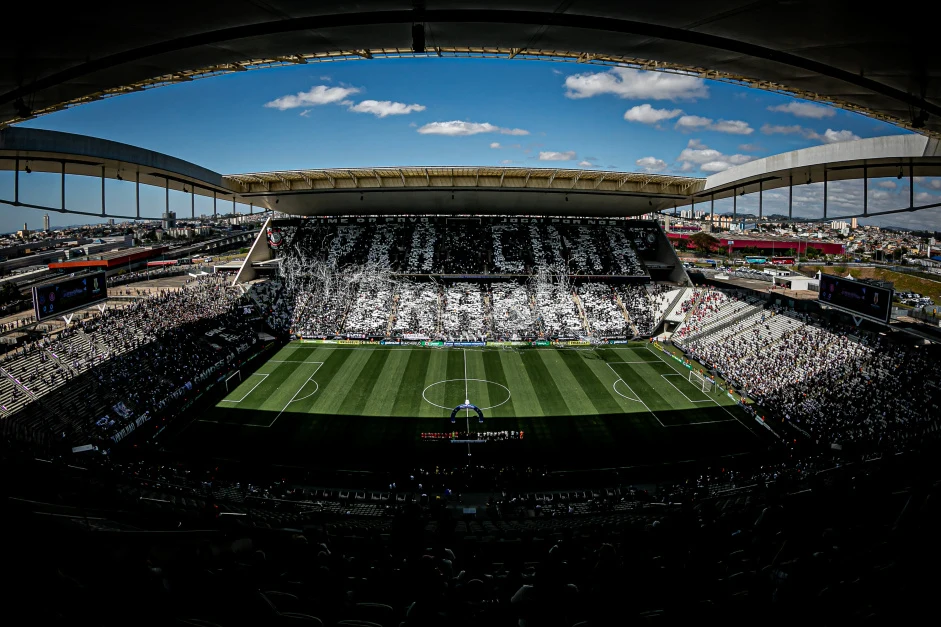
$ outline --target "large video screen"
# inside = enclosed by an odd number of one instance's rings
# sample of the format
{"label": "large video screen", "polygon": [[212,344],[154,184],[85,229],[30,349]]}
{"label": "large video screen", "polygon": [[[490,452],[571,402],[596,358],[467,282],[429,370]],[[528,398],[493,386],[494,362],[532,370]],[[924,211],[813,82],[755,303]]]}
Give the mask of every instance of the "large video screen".
{"label": "large video screen", "polygon": [[853,314],[882,322],[888,322],[891,314],[891,307],[894,290],[870,285],[866,283],[829,275],[821,275],[818,301]]}
{"label": "large video screen", "polygon": [[66,279],[53,283],[32,287],[34,310],[37,321],[67,313],[103,300],[107,297],[105,272],[97,272],[89,274]]}

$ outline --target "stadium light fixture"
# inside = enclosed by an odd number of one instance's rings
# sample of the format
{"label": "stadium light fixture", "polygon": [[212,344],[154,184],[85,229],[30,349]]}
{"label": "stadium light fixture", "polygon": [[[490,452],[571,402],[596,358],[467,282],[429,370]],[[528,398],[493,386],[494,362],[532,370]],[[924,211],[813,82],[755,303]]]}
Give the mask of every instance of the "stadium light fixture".
{"label": "stadium light fixture", "polygon": [[903,171],[902,166],[899,166],[899,171],[897,177],[898,180],[902,179],[903,175]]}

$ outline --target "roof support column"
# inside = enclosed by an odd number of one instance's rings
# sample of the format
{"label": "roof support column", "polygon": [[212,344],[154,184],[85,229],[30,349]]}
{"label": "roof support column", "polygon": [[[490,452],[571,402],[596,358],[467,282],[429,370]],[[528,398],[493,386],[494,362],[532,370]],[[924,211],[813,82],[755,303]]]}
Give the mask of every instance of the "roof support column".
{"label": "roof support column", "polygon": [[136,219],[140,220],[140,174],[139,169],[136,173],[135,181],[136,211]]}
{"label": "roof support column", "polygon": [[105,186],[105,167],[106,166],[102,165],[101,170],[101,215],[104,216],[106,215],[106,209]]}
{"label": "roof support column", "polygon": [[713,226],[714,227],[715,218],[714,209],[714,194],[710,194],[710,222]]}
{"label": "roof support column", "polygon": [[253,203],[250,203],[250,208],[249,215],[252,216],[253,214]]}
{"label": "roof support column", "polygon": [[863,215],[866,216],[868,215],[868,166],[864,164],[863,169],[864,178],[863,179],[864,190],[863,209]]}
{"label": "roof support column", "polygon": [[217,194],[215,190],[213,192],[213,217],[215,218],[217,215]]}
{"label": "roof support column", "polygon": [[826,220],[827,218],[828,186],[828,172],[825,166],[824,169],[824,175],[823,210],[823,219]]}
{"label": "roof support column", "polygon": [[737,188],[733,188],[733,223],[735,223],[737,219]]}
{"label": "roof support column", "polygon": [[195,219],[195,188],[194,186],[191,190],[191,219]]}
{"label": "roof support column", "polygon": [[167,177],[165,180],[165,213],[169,213],[169,180]]}
{"label": "roof support column", "polygon": [[792,219],[792,212],[793,190],[793,176],[792,173],[789,177],[788,192],[789,190],[788,197],[788,216],[789,220]]}
{"label": "roof support column", "polygon": [[14,182],[14,205],[19,205],[19,164],[20,162],[18,158],[15,159]]}
{"label": "roof support column", "polygon": [[763,216],[763,181],[759,181],[759,222]]}
{"label": "roof support column", "polygon": [[914,208],[914,197],[913,174],[913,166],[914,165],[910,164],[909,171],[909,197],[910,201],[909,206]]}
{"label": "roof support column", "polygon": [[691,202],[690,217],[691,219],[695,219],[695,197],[691,195]]}
{"label": "roof support column", "polygon": [[66,176],[66,165],[65,161],[61,161],[60,190],[60,209],[65,210],[65,202],[66,190],[65,186]]}
{"label": "roof support column", "polygon": [[234,217],[236,214],[236,197],[233,193],[232,205],[232,209],[233,219],[234,221]]}

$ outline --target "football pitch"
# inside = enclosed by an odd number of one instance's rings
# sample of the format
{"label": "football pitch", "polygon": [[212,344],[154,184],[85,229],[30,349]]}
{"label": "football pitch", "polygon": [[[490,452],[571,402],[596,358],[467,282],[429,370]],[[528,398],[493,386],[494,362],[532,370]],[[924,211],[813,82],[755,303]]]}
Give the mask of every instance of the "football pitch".
{"label": "football pitch", "polygon": [[[754,423],[723,391],[708,391],[688,380],[689,369],[646,343],[600,348],[449,348],[291,343],[253,370],[244,369],[224,383],[224,398],[205,410],[177,437],[175,446],[219,458],[246,458],[296,466],[328,464],[346,468],[380,467],[389,464],[466,462],[470,453],[474,462],[546,464],[560,468],[623,467],[747,453],[761,445]],[[508,431],[523,432],[523,439],[472,445],[422,439],[422,433],[449,432],[456,430],[473,432]],[[481,425],[474,413],[461,410],[454,425],[450,419],[452,409],[466,401],[482,409],[485,418]]]}

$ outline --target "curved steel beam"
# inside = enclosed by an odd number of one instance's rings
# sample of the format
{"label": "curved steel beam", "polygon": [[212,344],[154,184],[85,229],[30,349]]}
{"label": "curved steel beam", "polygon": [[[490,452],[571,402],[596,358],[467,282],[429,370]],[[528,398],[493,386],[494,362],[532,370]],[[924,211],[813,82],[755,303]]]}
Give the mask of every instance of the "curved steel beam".
{"label": "curved steel beam", "polygon": [[918,96],[884,84],[876,80],[823,63],[743,41],[669,26],[597,16],[565,14],[530,11],[478,9],[457,9],[459,10],[383,11],[314,16],[239,26],[186,36],[125,51],[90,61],[50,75],[0,95],[0,104],[10,103],[39,91],[98,72],[136,61],[201,46],[217,45],[229,41],[300,31],[395,24],[436,23],[465,24],[507,24],[601,31],[687,43],[774,62],[835,79],[891,98],[935,116],[941,116],[941,105],[935,105]]}

